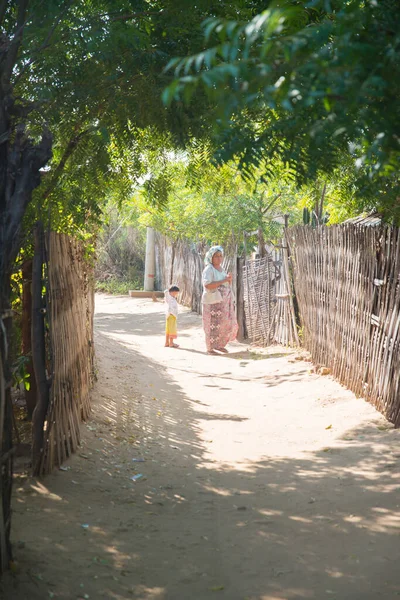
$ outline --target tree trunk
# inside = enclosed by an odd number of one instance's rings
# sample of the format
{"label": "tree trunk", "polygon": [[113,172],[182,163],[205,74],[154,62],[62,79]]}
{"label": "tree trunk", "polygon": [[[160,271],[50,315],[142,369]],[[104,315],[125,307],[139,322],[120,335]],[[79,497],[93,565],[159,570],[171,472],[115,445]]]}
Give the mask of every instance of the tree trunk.
{"label": "tree trunk", "polygon": [[[0,573],[7,568],[11,559],[10,533],[11,517],[10,503],[12,480],[12,407],[10,393],[10,358],[7,350],[10,345],[11,322],[10,299],[10,278],[21,243],[22,222],[26,209],[32,198],[32,192],[40,184],[40,170],[50,158],[52,142],[50,132],[44,131],[41,141],[37,143],[27,135],[27,124],[17,116],[21,100],[14,97],[12,81],[15,74],[15,67],[27,20],[28,0],[21,0],[17,2],[0,2],[0,9],[0,203],[0,446]],[[29,99],[24,108],[24,114],[28,113]],[[3,26],[7,17],[8,27]],[[7,30],[14,33],[7,34]]]}
{"label": "tree trunk", "polygon": [[263,258],[266,256],[265,241],[261,225],[258,229],[258,252],[259,258]]}
{"label": "tree trunk", "polygon": [[171,253],[171,261],[170,274],[169,278],[168,287],[173,284],[173,276],[174,268],[175,252],[175,248],[176,242],[174,241],[172,242]]}
{"label": "tree trunk", "polygon": [[31,330],[32,326],[32,269],[33,263],[32,259],[27,259],[22,266],[23,287],[22,298],[22,354],[30,359],[25,368],[28,375],[29,389],[25,389],[25,395],[28,417],[31,421],[37,400],[37,388],[32,359],[32,334]]}
{"label": "tree trunk", "polygon": [[32,280],[32,357],[38,395],[37,403],[33,413],[32,428],[32,470],[34,475],[38,475],[40,470],[40,465],[44,443],[44,424],[48,408],[49,400],[49,386],[46,373],[44,310],[42,295],[42,276],[44,249],[44,235],[42,223],[37,223],[35,227],[34,240],[35,238],[35,252],[33,261]]}
{"label": "tree trunk", "polygon": [[0,273],[0,296],[0,572],[6,570],[12,557],[10,539],[11,517],[11,501],[13,466],[12,414],[11,389],[11,374],[9,362],[8,349],[11,327],[10,288],[7,277]]}

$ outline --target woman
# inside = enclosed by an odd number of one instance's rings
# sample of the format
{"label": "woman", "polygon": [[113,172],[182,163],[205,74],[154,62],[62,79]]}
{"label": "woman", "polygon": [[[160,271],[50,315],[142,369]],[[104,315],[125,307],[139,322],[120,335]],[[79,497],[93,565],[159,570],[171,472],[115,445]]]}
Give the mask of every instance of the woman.
{"label": "woman", "polygon": [[207,349],[208,354],[216,355],[218,352],[227,353],[228,351],[225,346],[231,341],[235,340],[237,335],[238,327],[236,319],[233,296],[231,287],[232,279],[231,273],[227,273],[222,269],[223,255],[223,250],[221,246],[213,246],[207,253],[204,261],[206,266],[203,271],[202,279],[204,290],[202,298],[203,327],[205,332]]}

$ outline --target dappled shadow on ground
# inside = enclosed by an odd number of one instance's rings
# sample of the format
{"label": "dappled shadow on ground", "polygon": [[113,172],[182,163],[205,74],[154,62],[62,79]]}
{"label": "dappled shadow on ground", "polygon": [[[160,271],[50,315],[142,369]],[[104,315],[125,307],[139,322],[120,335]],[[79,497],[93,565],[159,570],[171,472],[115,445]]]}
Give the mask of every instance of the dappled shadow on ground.
{"label": "dappled shadow on ground", "polygon": [[229,352],[228,354],[224,354],[225,357],[234,359],[242,361],[263,360],[274,359],[276,358],[287,357],[293,350],[288,349],[287,351],[280,351],[276,348],[271,349],[267,352],[262,352],[249,349],[244,351],[242,350],[234,352]]}
{"label": "dappled shadow on ground", "polygon": [[[115,334],[122,333],[131,333],[135,335],[156,336],[162,336],[165,331],[165,315],[161,312],[148,314],[142,313],[120,313],[116,314],[102,313],[96,314],[96,321],[98,330]],[[186,336],[183,332],[192,328],[193,324],[192,318],[198,316],[193,314],[185,312],[179,316],[179,335]]]}
{"label": "dappled shadow on ground", "polygon": [[303,375],[307,373],[307,369],[299,369],[295,372],[286,372],[267,376],[264,377],[264,381],[268,387],[272,387],[277,386],[283,382],[288,380],[292,382],[301,381],[303,380]]}
{"label": "dappled shadow on ground", "polygon": [[[243,366],[255,360],[264,360],[274,358],[279,358],[288,356],[288,352],[265,354],[257,353],[251,350],[243,351],[241,350],[235,351],[231,349],[226,353],[217,352],[214,356],[216,360],[223,359],[234,359],[239,361],[243,364],[240,365]],[[207,354],[206,348],[203,351],[192,348],[185,348],[182,344],[182,349],[185,349],[186,352],[203,355]],[[179,337],[190,337],[190,334],[183,334],[179,330]],[[192,328],[190,326],[188,329]]]}
{"label": "dappled shadow on ground", "polygon": [[[6,599],[21,600],[92,598],[151,600],[200,600],[217,597],[232,600],[289,600],[335,598],[339,600],[391,600],[400,595],[398,568],[398,546],[400,527],[398,466],[400,453],[392,449],[398,432],[380,430],[373,425],[348,431],[335,445],[296,459],[269,457],[232,466],[218,463],[207,454],[200,427],[202,419],[234,420],[246,427],[246,417],[203,412],[202,403],[191,399],[170,379],[161,365],[136,353],[134,349],[99,333],[96,341],[104,346],[106,359],[118,377],[117,389],[109,386],[100,363],[100,379],[96,386],[94,418],[87,425],[86,446],[70,461],[71,471],[58,472],[42,481],[22,478],[16,488],[15,521],[29,510],[29,523],[23,533],[24,546],[15,550],[22,571],[14,578],[6,577],[4,591]],[[99,329],[106,333],[111,327],[103,315],[98,315]],[[139,398],[136,394],[138,379],[147,389]],[[135,483],[129,478],[135,473],[144,475]],[[126,314],[116,323],[124,330]],[[43,527],[39,543],[36,522]],[[132,458],[144,459],[144,464],[132,462]]]}
{"label": "dappled shadow on ground", "polygon": [[165,327],[165,316],[161,314],[152,314],[151,318],[147,315],[140,314],[134,315],[130,313],[110,314],[105,313],[96,315],[96,321],[98,329],[105,332],[111,332],[115,334],[122,333],[131,333],[135,335],[163,335]]}

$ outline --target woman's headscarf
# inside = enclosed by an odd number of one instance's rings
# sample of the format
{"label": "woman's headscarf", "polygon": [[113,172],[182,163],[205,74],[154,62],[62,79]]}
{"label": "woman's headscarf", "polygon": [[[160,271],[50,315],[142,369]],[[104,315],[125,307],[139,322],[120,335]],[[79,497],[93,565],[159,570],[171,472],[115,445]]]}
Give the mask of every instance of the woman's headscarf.
{"label": "woman's headscarf", "polygon": [[219,251],[223,254],[224,252],[222,247],[218,245],[211,247],[206,254],[205,257],[204,261],[205,265],[212,265],[212,259],[215,253]]}

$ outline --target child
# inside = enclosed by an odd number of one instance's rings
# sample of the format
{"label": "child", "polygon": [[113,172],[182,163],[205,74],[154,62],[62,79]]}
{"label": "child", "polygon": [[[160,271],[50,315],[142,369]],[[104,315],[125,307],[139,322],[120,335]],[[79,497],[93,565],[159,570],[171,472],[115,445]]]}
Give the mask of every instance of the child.
{"label": "child", "polygon": [[166,335],[165,346],[167,347],[178,348],[179,346],[173,340],[177,338],[177,324],[178,308],[178,304],[176,299],[179,292],[179,288],[175,285],[171,285],[164,293],[164,300],[166,304]]}

